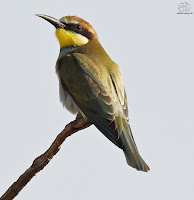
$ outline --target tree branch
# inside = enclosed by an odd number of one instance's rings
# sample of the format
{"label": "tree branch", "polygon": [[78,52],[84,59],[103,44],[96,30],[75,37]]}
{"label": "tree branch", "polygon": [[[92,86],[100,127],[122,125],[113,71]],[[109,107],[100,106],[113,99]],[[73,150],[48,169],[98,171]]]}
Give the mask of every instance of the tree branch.
{"label": "tree branch", "polygon": [[67,137],[78,131],[86,128],[90,126],[92,124],[88,120],[83,118],[80,114],[78,114],[75,120],[69,123],[60,134],[59,134],[46,152],[38,157],[34,160],[32,165],[19,177],[17,181],[13,183],[0,199],[1,200],[10,200],[17,196],[18,194],[23,188],[36,174],[37,173],[45,167],[53,157],[60,149],[61,144],[62,144]]}

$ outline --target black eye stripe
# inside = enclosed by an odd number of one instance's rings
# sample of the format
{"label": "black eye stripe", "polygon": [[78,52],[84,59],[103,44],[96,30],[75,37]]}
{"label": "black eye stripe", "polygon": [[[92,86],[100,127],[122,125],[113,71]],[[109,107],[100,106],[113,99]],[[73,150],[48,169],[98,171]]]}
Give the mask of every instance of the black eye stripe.
{"label": "black eye stripe", "polygon": [[67,28],[67,29],[72,30],[74,31],[79,30],[78,27],[79,25],[81,29],[81,25],[80,24],[76,24],[70,23],[72,24],[66,24]]}
{"label": "black eye stripe", "polygon": [[88,39],[92,39],[92,35],[93,36],[91,32],[90,32],[85,28],[81,25],[79,24],[70,23],[68,24],[64,24],[66,25],[65,29],[68,30],[69,30],[79,33],[84,36],[88,38]]}

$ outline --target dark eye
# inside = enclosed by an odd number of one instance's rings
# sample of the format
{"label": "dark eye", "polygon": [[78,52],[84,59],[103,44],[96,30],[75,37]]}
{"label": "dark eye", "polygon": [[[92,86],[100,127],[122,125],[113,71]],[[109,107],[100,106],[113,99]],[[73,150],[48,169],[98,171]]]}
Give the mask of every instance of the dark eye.
{"label": "dark eye", "polygon": [[79,30],[83,29],[81,28],[83,27],[79,24],[75,27]]}

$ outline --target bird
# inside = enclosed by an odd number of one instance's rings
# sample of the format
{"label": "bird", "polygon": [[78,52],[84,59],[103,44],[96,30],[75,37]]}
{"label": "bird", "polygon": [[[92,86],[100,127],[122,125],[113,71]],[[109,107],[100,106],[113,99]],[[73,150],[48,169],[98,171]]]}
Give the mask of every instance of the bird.
{"label": "bird", "polygon": [[118,147],[123,150],[128,165],[140,171],[147,172],[151,169],[142,158],[138,150],[129,124],[127,98],[120,68],[109,56],[104,49],[99,41],[97,34],[92,25],[83,19],[76,16],[67,16],[57,19],[47,15],[37,14],[37,16],[42,18],[52,24],[56,30],[56,36],[59,42],[60,50],[56,65],[56,71],[59,81],[59,85],[60,101],[67,110],[74,114],[81,113],[82,116],[87,119],[112,142]]}

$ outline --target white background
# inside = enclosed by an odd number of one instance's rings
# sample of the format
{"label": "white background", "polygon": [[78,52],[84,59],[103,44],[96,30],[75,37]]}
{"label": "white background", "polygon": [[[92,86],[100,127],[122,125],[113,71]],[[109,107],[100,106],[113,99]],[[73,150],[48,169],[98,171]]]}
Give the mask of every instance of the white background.
{"label": "white background", "polygon": [[[35,14],[46,14],[58,18],[67,15],[77,15],[90,22],[97,31],[100,41],[113,60],[120,65],[128,97],[130,121],[134,136],[141,155],[149,165],[152,170],[148,173],[139,172],[128,166],[123,153],[107,139],[93,126],[77,133],[67,139],[58,153],[43,171],[37,174],[16,198],[17,200],[52,199],[90,200],[109,199],[113,200],[122,199],[143,200],[141,199],[158,200],[190,200],[194,199],[194,69],[194,15],[178,15],[178,5],[182,2],[177,0],[169,1],[132,1],[122,0],[118,1],[64,0],[35,0],[31,1],[19,0],[15,1],[2,1],[0,7],[0,23],[1,27],[0,44],[0,122],[0,197],[11,184],[31,165],[33,160],[47,149],[60,131],[75,117],[66,111],[59,102],[58,87],[58,81],[55,72],[55,65],[59,51],[59,45],[54,33],[54,27],[42,19],[35,16]],[[189,0],[191,7],[194,13],[194,2]]]}

